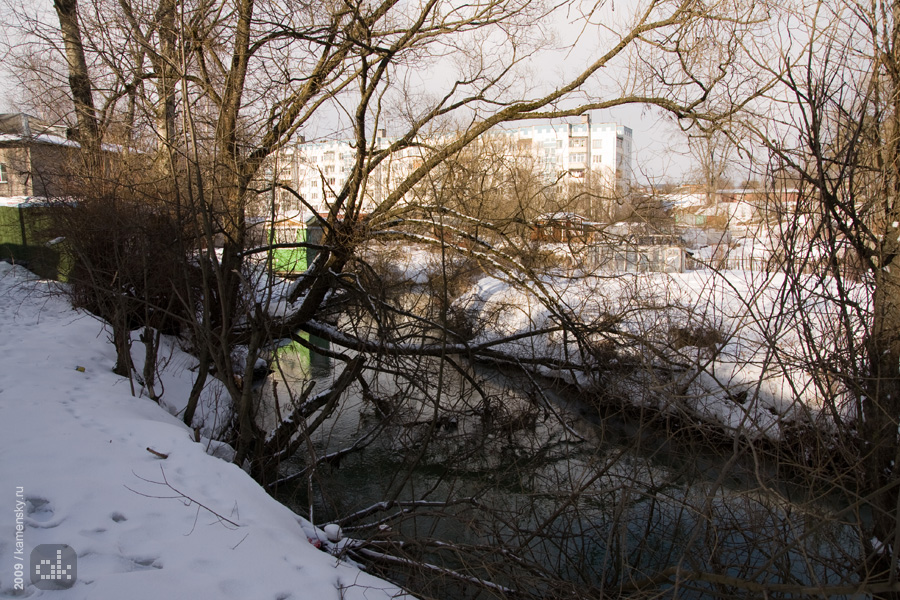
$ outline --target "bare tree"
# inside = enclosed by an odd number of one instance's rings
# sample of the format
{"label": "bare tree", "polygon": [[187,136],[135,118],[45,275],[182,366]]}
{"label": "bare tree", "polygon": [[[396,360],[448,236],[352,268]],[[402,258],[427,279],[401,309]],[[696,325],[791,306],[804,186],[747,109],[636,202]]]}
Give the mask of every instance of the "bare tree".
{"label": "bare tree", "polygon": [[[678,54],[697,29],[722,23],[728,36],[752,14],[752,9],[698,12],[691,2],[654,2],[636,12],[629,26],[616,34],[608,52],[585,62],[583,69],[548,92],[527,97],[516,87],[517,63],[526,59],[534,38],[530,25],[554,8],[517,0],[494,0],[444,14],[438,3],[427,3],[412,15],[390,2],[371,7],[348,5],[329,9],[247,1],[226,14],[211,4],[142,6],[98,1],[79,13],[74,1],[59,12],[69,66],[79,135],[89,141],[96,131],[127,131],[131,140],[155,141],[163,169],[160,189],[171,198],[176,213],[195,222],[204,280],[210,291],[200,300],[203,332],[194,334],[235,400],[237,461],[248,459],[258,443],[251,388],[234,383],[252,380],[254,368],[272,339],[303,329],[322,332],[317,317],[362,242],[395,223],[394,211],[429,173],[499,123],[515,119],[576,115],[591,109],[647,100],[682,115],[702,108],[712,88],[727,81],[723,72],[710,77],[671,64],[664,69],[685,83],[674,97],[658,89],[634,88],[612,98],[581,103],[568,110],[553,108],[592,82],[592,78],[654,32],[666,32],[672,43],[654,49]],[[248,212],[252,181],[269,155],[330,106],[346,113],[356,146],[352,175],[343,189],[337,190],[324,224],[327,235],[315,263],[288,296],[296,308],[282,320],[269,318],[261,301],[248,295]],[[385,116],[384,107],[401,90],[393,82],[411,76],[414,62],[432,54],[434,66],[447,64],[438,49],[459,46],[492,30],[502,49],[492,61],[459,60],[459,77],[442,94],[410,108],[404,131],[388,148],[375,147],[373,133]],[[469,115],[469,125],[439,140],[370,213],[363,217],[364,193],[374,170],[391,155],[417,144],[433,125],[456,114]],[[34,30],[52,38],[36,19],[20,12]],[[234,348],[247,347],[240,365],[234,363]],[[351,346],[368,347],[369,340],[348,341]],[[88,92],[104,96],[100,102],[88,100]],[[69,26],[77,14],[81,28]],[[86,75],[92,83],[88,90],[82,84]],[[181,119],[173,123],[173,107]]]}
{"label": "bare tree", "polygon": [[[782,268],[788,275],[783,293],[793,304],[808,306],[792,316],[783,315],[773,327],[788,327],[801,333],[799,346],[774,353],[775,360],[811,372],[818,396],[824,399],[823,415],[833,426],[832,435],[807,437],[808,449],[832,467],[829,476],[817,471],[820,477],[838,477],[847,482],[852,510],[858,514],[862,550],[857,562],[860,580],[877,584],[879,597],[896,597],[898,530],[898,416],[900,412],[900,302],[897,264],[900,175],[898,160],[900,121],[896,36],[900,6],[894,3],[819,2],[789,15],[790,33],[783,32],[780,60],[765,65],[779,78],[765,119],[748,120],[751,133],[770,152],[769,187],[776,192],[770,207]],[[821,301],[812,306],[810,298],[817,294]]]}
{"label": "bare tree", "polygon": [[[370,510],[341,516],[347,525],[358,524],[374,542],[358,554],[387,562],[397,555],[421,576],[438,574],[497,593],[512,590],[535,595],[640,593],[673,584],[752,594],[783,566],[784,549],[803,546],[775,525],[769,537],[773,566],[754,571],[755,554],[731,574],[734,563],[715,563],[719,539],[730,534],[719,521],[721,480],[696,499],[674,491],[679,477],[699,478],[683,464],[659,480],[651,464],[588,451],[570,460],[586,439],[565,419],[562,437],[536,435],[556,411],[533,372],[552,373],[576,382],[588,378],[601,399],[619,401],[641,385],[650,399],[683,390],[718,350],[716,336],[657,315],[673,307],[691,312],[630,277],[598,278],[580,301],[563,293],[574,278],[559,277],[555,264],[529,264],[525,223],[543,199],[544,184],[524,176],[520,164],[476,164],[493,128],[509,121],[562,118],[628,103],[649,103],[678,116],[714,122],[739,110],[761,87],[740,71],[743,35],[761,16],[755,3],[652,0],[630,10],[628,20],[607,26],[607,6],[556,5],[524,0],[487,0],[463,6],[434,1],[419,4],[342,2],[337,4],[243,0],[235,4],[84,0],[68,3],[56,23],[44,23],[23,9],[12,13],[37,36],[34,43],[82,49],[84,60],[67,61],[57,81],[72,99],[71,123],[95,159],[76,195],[89,200],[102,182],[116,179],[104,157],[127,148],[147,157],[140,199],[178,225],[179,280],[163,282],[164,295],[138,291],[143,307],[173,315],[200,365],[185,419],[192,425],[199,391],[212,375],[227,389],[233,418],[226,438],[235,446],[235,461],[272,489],[279,486],[281,463],[305,447],[310,481],[373,439],[400,445],[404,467],[390,474],[381,502]],[[324,239],[296,244],[317,250],[312,266],[286,290],[264,265],[272,245],[253,238],[254,208],[280,185],[264,176],[269,158],[301,133],[312,138],[317,128],[335,130],[354,139],[347,184],[337,189],[323,176],[316,181],[328,199],[327,213],[318,217]],[[484,490],[460,500],[449,471],[423,493],[409,484],[417,468],[428,465],[436,449],[446,464],[483,455],[483,468],[512,478],[521,469],[539,473],[541,494],[555,487],[562,503],[551,509],[535,494],[524,508],[482,502]],[[310,333],[331,343],[330,357],[345,364],[329,389],[316,393],[307,382],[272,394],[275,408],[265,405],[257,385],[262,362],[272,362],[281,339],[312,347]],[[476,321],[455,302],[471,273],[486,272],[528,292],[548,319],[521,332],[495,329],[483,312]],[[524,73],[545,40],[541,27],[570,8],[587,36],[598,32],[610,43],[564,78],[529,88]],[[418,509],[442,509],[441,518],[462,505],[476,507],[478,516],[454,515],[479,536],[470,544],[444,549],[439,541],[378,547],[379,525],[401,528]],[[311,438],[328,427],[351,386],[382,415],[348,447],[319,452]],[[525,369],[534,402],[517,402],[488,387],[475,370],[479,361]],[[414,243],[434,249],[428,287],[404,279],[396,262]],[[374,204],[369,198],[380,170],[394,158],[414,152],[417,160]],[[675,551],[654,547],[666,526],[656,517],[661,509],[691,530],[690,544]],[[578,546],[585,539],[575,529],[611,548],[599,576]],[[604,72],[635,63],[648,69],[610,82]],[[679,427],[695,433],[691,412],[671,402]],[[597,500],[606,494],[614,517],[595,526]],[[763,521],[785,519],[783,512],[747,500]],[[383,125],[398,131],[386,145],[376,141]],[[94,109],[75,84],[86,74]],[[554,353],[535,352],[541,335],[550,338]],[[316,208],[302,190],[288,189],[302,206]],[[725,52],[703,56],[710,39],[720,41]],[[450,554],[441,567],[430,569],[433,552]],[[142,267],[154,249],[136,248]],[[615,93],[599,93],[605,82],[623,86]],[[744,449],[728,446],[728,462]],[[681,343],[666,339],[681,327]],[[660,568],[679,561],[691,568]],[[734,102],[720,103],[719,88]],[[803,588],[792,574],[786,585]],[[110,287],[108,276],[94,285]],[[642,531],[630,530],[646,517]]]}
{"label": "bare tree", "polygon": [[704,132],[688,134],[688,143],[691,156],[694,160],[695,170],[691,177],[695,182],[701,185],[706,196],[707,204],[712,205],[718,191],[727,186],[728,178],[728,172],[731,167],[731,161],[736,151],[735,143],[730,139],[728,134],[720,129],[713,129]]}

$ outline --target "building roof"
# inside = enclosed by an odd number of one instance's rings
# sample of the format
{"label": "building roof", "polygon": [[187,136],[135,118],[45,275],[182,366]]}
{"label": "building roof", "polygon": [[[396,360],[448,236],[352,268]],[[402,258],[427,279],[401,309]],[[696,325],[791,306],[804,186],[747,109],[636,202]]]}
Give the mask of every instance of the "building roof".
{"label": "building roof", "polygon": [[46,197],[38,196],[12,196],[10,197],[0,197],[0,207],[25,208],[35,206],[45,206],[49,203]]}
{"label": "building roof", "polygon": [[63,145],[78,147],[77,143],[68,139],[66,133],[66,127],[61,125],[52,125],[25,113],[2,113],[0,117],[0,142],[12,142],[28,140],[34,142]]}
{"label": "building roof", "polygon": [[[62,146],[78,149],[82,145],[68,137],[68,129],[63,125],[49,124],[35,117],[22,113],[1,113],[0,118],[0,144],[21,143],[26,142]],[[101,149],[107,152],[123,152],[123,147],[115,144],[103,143]]]}

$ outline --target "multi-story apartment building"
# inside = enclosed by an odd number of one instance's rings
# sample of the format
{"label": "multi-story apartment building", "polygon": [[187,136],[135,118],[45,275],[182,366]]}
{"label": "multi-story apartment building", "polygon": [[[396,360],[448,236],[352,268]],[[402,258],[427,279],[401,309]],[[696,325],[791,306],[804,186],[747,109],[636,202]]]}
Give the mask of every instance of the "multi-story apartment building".
{"label": "multi-story apartment building", "polygon": [[[350,140],[331,140],[308,142],[301,139],[299,143],[282,149],[274,158],[273,169],[279,183],[290,187],[303,197],[317,212],[324,213],[350,178],[356,156],[355,148]],[[364,192],[363,212],[381,202],[391,190],[395,188],[415,165],[421,164],[417,150],[407,149],[384,160],[369,177]],[[310,211],[291,193],[281,189],[276,195],[276,213],[288,219],[299,218]],[[375,149],[384,149],[395,140],[386,136],[384,130],[378,130],[375,142]]]}
{"label": "multi-story apartment building", "polygon": [[557,180],[564,184],[592,181],[594,185],[605,188],[610,195],[627,192],[633,177],[632,164],[633,140],[632,129],[615,123],[592,123],[589,114],[581,116],[581,123],[535,124],[506,131],[510,135],[514,136],[520,149],[531,148],[547,180]]}
{"label": "multi-story apartment building", "polygon": [[[633,144],[631,129],[614,123],[592,123],[589,115],[584,115],[579,123],[538,124],[492,131],[489,135],[495,138],[506,138],[510,143],[500,144],[504,152],[515,153],[527,158],[541,173],[546,181],[565,186],[589,184],[611,196],[624,194],[631,185]],[[270,175],[297,192],[318,212],[324,212],[349,179],[355,158],[355,150],[350,140],[301,141],[276,153]],[[409,148],[386,159],[370,177],[365,192],[364,211],[379,203],[416,167],[421,164],[421,148]],[[276,194],[276,213],[281,220],[302,220],[309,212],[294,195],[282,190]],[[396,140],[385,136],[385,130],[378,130],[374,146],[380,150]]]}

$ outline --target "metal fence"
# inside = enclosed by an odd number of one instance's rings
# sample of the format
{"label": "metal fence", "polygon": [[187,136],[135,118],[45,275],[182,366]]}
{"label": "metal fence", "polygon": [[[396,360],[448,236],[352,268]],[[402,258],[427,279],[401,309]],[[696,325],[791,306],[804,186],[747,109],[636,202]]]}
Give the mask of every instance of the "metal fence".
{"label": "metal fence", "polygon": [[683,272],[686,267],[686,256],[683,248],[672,245],[639,245],[620,247],[609,245],[597,245],[589,248],[585,261],[585,267],[613,272],[663,272],[672,273]]}

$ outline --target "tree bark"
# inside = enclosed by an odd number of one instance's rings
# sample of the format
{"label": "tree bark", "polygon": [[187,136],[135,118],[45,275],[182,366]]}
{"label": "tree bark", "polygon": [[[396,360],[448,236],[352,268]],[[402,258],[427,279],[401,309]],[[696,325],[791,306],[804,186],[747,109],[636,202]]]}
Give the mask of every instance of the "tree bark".
{"label": "tree bark", "polygon": [[100,150],[100,134],[93,99],[91,80],[88,70],[79,22],[77,0],[54,0],[54,7],[57,13],[64,44],[69,73],[68,79],[74,102],[78,124],[78,140],[90,157]]}

